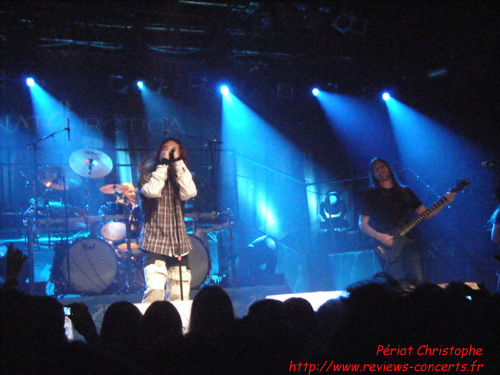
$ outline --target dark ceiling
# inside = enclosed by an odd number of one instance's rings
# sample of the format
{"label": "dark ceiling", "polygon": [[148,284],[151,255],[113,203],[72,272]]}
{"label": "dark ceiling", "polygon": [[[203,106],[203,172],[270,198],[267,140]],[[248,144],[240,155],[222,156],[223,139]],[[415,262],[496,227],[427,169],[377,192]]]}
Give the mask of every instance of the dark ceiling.
{"label": "dark ceiling", "polygon": [[[49,69],[62,57],[94,58],[94,64],[100,64],[104,69],[135,78],[195,77],[207,81],[224,77],[283,85],[292,91],[292,87],[316,84],[328,89],[360,96],[370,96],[385,87],[396,87],[410,96],[436,90],[434,82],[448,80],[441,95],[473,89],[483,93],[478,87],[495,83],[500,72],[498,61],[500,6],[496,1],[311,1],[296,2],[245,1],[96,1],[46,2],[0,1],[0,45],[5,79],[30,71]],[[432,73],[443,70],[445,74],[432,78]]]}

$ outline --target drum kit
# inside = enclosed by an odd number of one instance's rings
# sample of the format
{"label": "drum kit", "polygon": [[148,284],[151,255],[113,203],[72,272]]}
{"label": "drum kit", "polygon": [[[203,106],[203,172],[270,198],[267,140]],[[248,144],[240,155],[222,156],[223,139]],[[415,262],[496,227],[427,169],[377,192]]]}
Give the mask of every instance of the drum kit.
{"label": "drum kit", "polygon": [[[31,206],[24,212],[23,219],[28,231],[28,238],[35,238],[34,242],[38,242],[38,230],[47,229],[50,248],[50,234],[62,228],[65,232],[64,239],[54,245],[55,254],[50,279],[54,286],[54,295],[102,293],[109,290],[129,292],[143,288],[144,279],[132,280],[130,274],[140,268],[140,254],[137,248],[136,241],[132,243],[132,235],[138,236],[139,225],[138,214],[132,219],[132,211],[136,207],[135,190],[132,184],[106,185],[100,188],[101,193],[116,195],[116,201],[114,206],[110,204],[107,211],[94,216],[88,213],[89,184],[87,183],[85,198],[85,208],[80,208],[67,203],[67,192],[76,189],[82,185],[82,178],[95,179],[107,176],[113,170],[113,163],[110,157],[102,151],[91,149],[82,149],[73,152],[69,159],[69,168],[48,165],[37,168],[36,179],[46,188],[41,196],[30,200]],[[62,192],[63,198],[59,201],[48,199],[54,190]],[[76,235],[69,237],[69,229],[75,229],[79,231]],[[100,234],[93,230],[96,226],[100,228]]]}
{"label": "drum kit", "polygon": [[[36,176],[38,180],[46,189],[40,198],[30,200],[31,205],[24,213],[24,221],[30,235],[37,237],[38,228],[47,227],[49,232],[57,228],[64,228],[66,239],[55,244],[53,265],[49,281],[54,284],[54,295],[82,294],[82,295],[141,292],[145,287],[142,269],[142,254],[138,247],[138,239],[142,224],[142,215],[136,189],[132,183],[110,184],[100,187],[100,193],[114,196],[114,200],[100,206],[98,215],[89,215],[88,202],[90,184],[86,183],[85,208],[78,208],[67,203],[66,193],[81,186],[83,178],[93,179],[105,177],[113,170],[112,159],[102,151],[91,149],[82,149],[72,153],[69,159],[70,169],[56,166],[44,166],[38,168]],[[193,249],[189,257],[192,276],[191,287],[196,288],[206,281],[210,272],[210,256],[206,246],[197,236],[189,235]],[[53,190],[61,191],[63,195],[62,201],[52,201],[47,198]],[[80,230],[77,234],[69,237],[69,228]],[[191,215],[191,220],[198,220],[200,216],[209,214]]]}

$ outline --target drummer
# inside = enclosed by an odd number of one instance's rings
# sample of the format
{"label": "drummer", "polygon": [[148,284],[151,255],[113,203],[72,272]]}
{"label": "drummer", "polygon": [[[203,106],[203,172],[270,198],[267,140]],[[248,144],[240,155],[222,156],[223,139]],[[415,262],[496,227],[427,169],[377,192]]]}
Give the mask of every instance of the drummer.
{"label": "drummer", "polygon": [[131,214],[129,218],[131,224],[132,238],[138,238],[140,231],[142,227],[142,211],[139,204],[140,202],[137,197],[136,193],[136,189],[132,183],[122,183],[122,187],[126,189],[123,194],[125,199],[117,196],[116,202],[120,204],[128,204],[130,209]]}
{"label": "drummer", "polygon": [[137,199],[136,195],[135,188],[132,183],[127,182],[119,185],[106,185],[101,188],[101,191],[106,194],[112,194],[116,197],[114,201],[110,201],[105,204],[101,207],[99,211],[99,215],[119,215],[124,213],[124,208],[128,205],[131,212],[137,207]]}
{"label": "drummer", "polygon": [[137,200],[135,188],[133,184],[131,183],[126,182],[121,184],[121,185],[124,190],[122,197],[118,196],[116,196],[116,202],[122,204],[126,204],[130,205],[130,209],[133,210],[137,205]]}

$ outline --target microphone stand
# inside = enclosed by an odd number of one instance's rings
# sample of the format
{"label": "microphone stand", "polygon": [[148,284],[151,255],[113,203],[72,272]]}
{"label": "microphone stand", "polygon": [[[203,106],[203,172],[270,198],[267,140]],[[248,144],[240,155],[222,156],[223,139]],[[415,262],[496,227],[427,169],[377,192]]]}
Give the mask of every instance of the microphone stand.
{"label": "microphone stand", "polygon": [[[179,135],[183,136],[187,138],[199,140],[207,142],[210,156],[210,176],[212,184],[215,188],[215,180],[216,182],[215,173],[215,145],[218,144],[222,145],[222,141],[215,139],[210,139],[200,136],[191,135],[186,133],[178,133],[170,130],[166,130],[162,132],[165,134],[172,134]],[[217,189],[213,188],[214,193],[211,200],[213,203],[212,207],[212,211],[218,212],[217,207],[215,193]],[[182,274],[182,269],[180,263],[179,265],[180,283],[181,287],[180,291],[181,293],[181,300],[183,300]],[[230,254],[234,253],[233,249],[230,249]],[[232,237],[231,239],[230,245],[232,248]],[[218,249],[219,253],[219,259],[220,257],[220,249]],[[166,128],[166,118],[164,124]],[[196,228],[196,224],[194,224],[194,228]]]}
{"label": "microphone stand", "polygon": [[179,273],[180,289],[180,295],[182,302],[184,299],[183,287],[182,270],[182,257],[180,256],[178,256],[179,269]]}
{"label": "microphone stand", "polygon": [[119,197],[123,200],[125,206],[124,209],[124,216],[126,228],[126,251],[127,257],[126,255],[125,265],[127,274],[126,289],[125,287],[127,293],[131,292],[131,288],[133,283],[132,268],[132,257],[133,255],[131,247],[131,216],[132,212],[131,208],[129,204],[129,200],[126,196],[119,193],[115,192],[115,195]]}
{"label": "microphone stand", "polygon": [[67,130],[66,127],[36,140],[25,145],[26,148],[33,148],[33,153],[34,165],[33,163],[35,181],[34,188],[34,202],[33,204],[34,210],[31,211],[31,218],[28,214],[27,227],[28,257],[29,279],[29,291],[30,295],[34,295],[35,290],[34,269],[34,243],[37,236],[35,232],[37,229],[38,193],[38,188],[36,183],[36,179],[38,166],[38,149],[37,144],[51,137],[53,137],[57,134]]}

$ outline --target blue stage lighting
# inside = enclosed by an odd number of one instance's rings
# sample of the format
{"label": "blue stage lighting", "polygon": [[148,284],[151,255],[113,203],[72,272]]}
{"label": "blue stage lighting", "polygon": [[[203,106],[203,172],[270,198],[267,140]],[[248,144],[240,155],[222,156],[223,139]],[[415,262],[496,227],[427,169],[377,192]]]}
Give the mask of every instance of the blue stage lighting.
{"label": "blue stage lighting", "polygon": [[387,101],[391,98],[389,93],[385,92],[384,92],[382,96],[383,100]]}
{"label": "blue stage lighting", "polygon": [[313,88],[312,91],[312,93],[314,96],[318,96],[319,94],[319,90],[317,88]]}
{"label": "blue stage lighting", "polygon": [[35,86],[35,82],[33,78],[30,77],[26,79],[26,83],[29,87],[33,87]]}
{"label": "blue stage lighting", "polygon": [[142,81],[137,81],[137,87],[142,90],[144,87],[144,82]]}
{"label": "blue stage lighting", "polygon": [[229,86],[224,85],[223,86],[222,85],[220,89],[221,93],[221,94],[226,95],[228,95],[230,91],[228,87]]}

